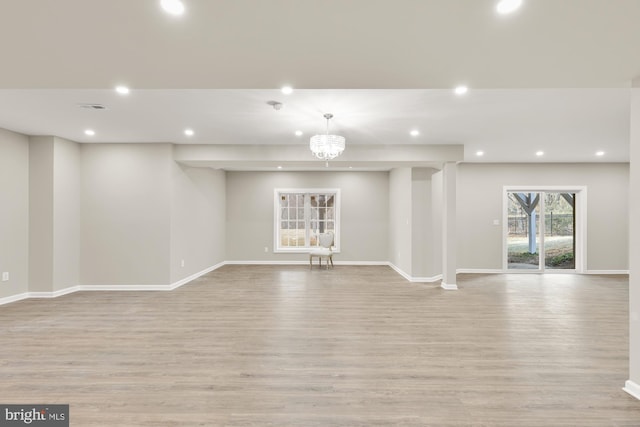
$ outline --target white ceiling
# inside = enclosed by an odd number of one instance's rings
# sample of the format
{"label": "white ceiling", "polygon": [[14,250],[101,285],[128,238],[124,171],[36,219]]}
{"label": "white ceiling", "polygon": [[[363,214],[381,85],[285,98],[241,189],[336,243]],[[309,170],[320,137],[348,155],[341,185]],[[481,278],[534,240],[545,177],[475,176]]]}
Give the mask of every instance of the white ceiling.
{"label": "white ceiling", "polygon": [[[210,144],[306,144],[310,135],[324,131],[324,111],[336,114],[331,128],[347,137],[347,144],[465,144],[465,161],[503,162],[558,161],[629,161],[629,82],[640,73],[640,0],[526,0],[521,10],[508,17],[494,14],[495,0],[184,0],[188,12],[180,18],[161,13],[158,0],[0,0],[0,127],[28,134],[51,134],[82,142],[164,142]],[[464,98],[453,95],[450,88],[462,82],[472,88]],[[78,108],[81,103],[103,103],[109,108],[103,112]],[[134,90],[125,98],[111,90],[117,84],[127,84]],[[277,88],[290,83],[297,90],[286,97]],[[273,99],[286,104],[277,112],[265,103]],[[190,139],[181,134],[186,126],[197,133]],[[86,127],[98,132],[92,139],[82,134]],[[407,132],[417,128],[422,134],[414,139]],[[292,134],[298,128],[306,134],[299,139]],[[477,149],[487,152],[481,159],[474,156]],[[546,151],[543,159],[534,156],[536,150]],[[607,151],[601,159],[594,156],[596,150]]]}

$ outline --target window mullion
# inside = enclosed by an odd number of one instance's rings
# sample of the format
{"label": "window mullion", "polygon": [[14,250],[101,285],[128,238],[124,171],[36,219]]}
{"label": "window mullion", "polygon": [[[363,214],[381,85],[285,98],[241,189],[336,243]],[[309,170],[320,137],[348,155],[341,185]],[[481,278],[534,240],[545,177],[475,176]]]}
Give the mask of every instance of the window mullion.
{"label": "window mullion", "polygon": [[304,202],[305,236],[305,246],[310,247],[310,225],[311,219],[310,221],[311,213],[310,215],[311,210],[310,195],[308,193],[304,195]]}

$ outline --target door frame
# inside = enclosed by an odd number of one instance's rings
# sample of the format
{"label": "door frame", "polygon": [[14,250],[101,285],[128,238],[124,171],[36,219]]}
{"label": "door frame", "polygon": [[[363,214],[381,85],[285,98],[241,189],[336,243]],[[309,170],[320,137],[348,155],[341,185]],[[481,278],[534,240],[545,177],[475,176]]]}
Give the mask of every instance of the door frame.
{"label": "door frame", "polygon": [[[506,273],[515,273],[520,274],[524,273],[535,274],[551,273],[570,274],[581,274],[586,271],[587,259],[587,187],[571,185],[563,186],[539,186],[505,185],[503,188],[503,202],[502,206],[503,224],[502,238],[503,260],[503,271]],[[567,270],[545,268],[543,254],[540,255],[539,269],[533,270],[524,270],[508,269],[508,247],[507,243],[508,231],[508,192],[521,192],[525,193],[546,192],[553,192],[576,193],[576,202],[574,206],[575,223],[576,223],[574,232],[575,244],[575,269]],[[541,248],[544,243],[545,221],[541,219],[540,224]],[[541,197],[542,208],[544,208],[544,198]],[[541,217],[544,218],[544,212],[541,208]]]}

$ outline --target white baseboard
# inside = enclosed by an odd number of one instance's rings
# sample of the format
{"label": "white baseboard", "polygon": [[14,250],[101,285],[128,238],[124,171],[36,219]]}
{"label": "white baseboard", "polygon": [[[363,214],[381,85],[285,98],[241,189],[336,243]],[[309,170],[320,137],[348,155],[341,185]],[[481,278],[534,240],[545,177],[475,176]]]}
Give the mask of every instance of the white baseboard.
{"label": "white baseboard", "polygon": [[447,290],[458,290],[458,288],[456,284],[449,284],[442,282],[441,284],[441,288]]}
{"label": "white baseboard", "polygon": [[434,276],[428,277],[418,277],[412,276],[411,278],[411,282],[420,283],[433,283],[441,280],[443,275],[439,274]]}
{"label": "white baseboard", "polygon": [[640,385],[628,379],[625,383],[625,387],[623,387],[623,390],[632,396],[639,400],[640,400]]}
{"label": "white baseboard", "polygon": [[501,269],[457,269],[456,272],[458,274],[501,274],[506,272]]}
{"label": "white baseboard", "polygon": [[431,283],[436,282],[442,279],[442,275],[440,274],[435,276],[429,277],[415,277],[410,275],[392,263],[389,262],[385,264],[389,266],[408,281],[414,283]]}
{"label": "white baseboard", "polygon": [[389,262],[385,261],[340,261],[334,260],[334,264],[336,265],[357,266],[389,266]]}
{"label": "white baseboard", "polygon": [[309,260],[287,261],[276,261],[256,260],[252,261],[240,260],[236,260],[232,261],[226,261],[222,264],[227,265],[309,265]]}
{"label": "white baseboard", "polygon": [[165,285],[85,285],[75,286],[52,292],[29,292],[3,298],[0,298],[0,305],[2,305],[30,298],[54,298],[76,292],[81,291],[171,291],[192,281],[203,275],[208,273],[225,265],[225,261],[215,265],[171,284]]}
{"label": "white baseboard", "polygon": [[185,278],[168,285],[82,285],[79,290],[84,291],[169,291],[174,290],[200,277],[225,265],[224,261]]}
{"label": "white baseboard", "polygon": [[[226,261],[222,264],[227,265],[308,265],[310,261],[306,260],[294,260],[288,261],[266,260],[257,260],[251,261],[237,260],[232,261]],[[334,265],[343,265],[366,266],[386,266],[390,264],[386,261],[342,261],[334,260]]]}
{"label": "white baseboard", "polygon": [[390,261],[388,265],[395,271],[407,280],[411,282],[412,277],[401,269],[392,263]]}
{"label": "white baseboard", "polygon": [[30,293],[26,292],[24,293],[18,294],[6,297],[0,298],[0,305],[8,304],[11,303],[23,300],[29,298],[29,294]]}
{"label": "white baseboard", "polygon": [[72,293],[76,292],[82,289],[80,285],[71,287],[52,292],[29,292],[28,295],[29,298],[54,298]]}
{"label": "white baseboard", "polygon": [[207,268],[201,271],[175,282],[169,286],[169,290],[173,290],[178,288],[204,275],[221,267],[225,265],[224,261],[212,266]]}
{"label": "white baseboard", "polygon": [[167,291],[171,290],[171,285],[83,285],[80,287],[80,291]]}
{"label": "white baseboard", "polygon": [[594,275],[629,275],[629,270],[588,270],[583,274]]}

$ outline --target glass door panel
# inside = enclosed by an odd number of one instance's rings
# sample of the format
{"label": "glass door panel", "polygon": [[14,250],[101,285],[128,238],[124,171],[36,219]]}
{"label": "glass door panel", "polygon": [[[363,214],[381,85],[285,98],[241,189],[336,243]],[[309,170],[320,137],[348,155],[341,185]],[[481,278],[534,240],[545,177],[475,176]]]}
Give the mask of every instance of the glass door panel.
{"label": "glass door panel", "polygon": [[541,193],[521,192],[508,192],[508,222],[507,245],[507,268],[519,270],[539,270],[540,268],[540,202]]}
{"label": "glass door panel", "polygon": [[575,269],[575,205],[576,193],[546,192],[544,195],[544,215],[545,219],[544,224],[545,228],[544,243],[544,255],[545,269]]}

